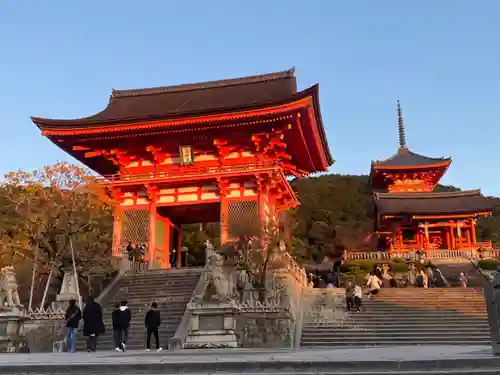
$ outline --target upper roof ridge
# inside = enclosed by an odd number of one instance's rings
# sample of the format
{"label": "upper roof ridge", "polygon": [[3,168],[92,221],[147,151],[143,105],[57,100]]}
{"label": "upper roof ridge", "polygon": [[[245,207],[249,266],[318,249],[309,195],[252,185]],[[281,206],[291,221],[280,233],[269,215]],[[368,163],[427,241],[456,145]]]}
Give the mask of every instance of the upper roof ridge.
{"label": "upper roof ridge", "polygon": [[249,76],[204,82],[175,85],[149,88],[138,89],[112,90],[111,99],[125,97],[160,94],[167,93],[186,91],[206,89],[239,85],[269,81],[295,77],[295,68],[291,68],[291,69],[279,72],[269,73],[258,75]]}

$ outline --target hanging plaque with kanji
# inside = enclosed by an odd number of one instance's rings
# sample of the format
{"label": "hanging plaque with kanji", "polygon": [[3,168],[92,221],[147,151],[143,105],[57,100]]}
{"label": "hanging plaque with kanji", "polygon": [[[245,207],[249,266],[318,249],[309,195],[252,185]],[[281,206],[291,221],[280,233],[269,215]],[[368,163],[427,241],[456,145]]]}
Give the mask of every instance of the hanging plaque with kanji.
{"label": "hanging plaque with kanji", "polygon": [[193,147],[188,145],[181,145],[180,147],[179,145],[180,164],[184,166],[189,165],[193,165],[194,163],[194,158]]}

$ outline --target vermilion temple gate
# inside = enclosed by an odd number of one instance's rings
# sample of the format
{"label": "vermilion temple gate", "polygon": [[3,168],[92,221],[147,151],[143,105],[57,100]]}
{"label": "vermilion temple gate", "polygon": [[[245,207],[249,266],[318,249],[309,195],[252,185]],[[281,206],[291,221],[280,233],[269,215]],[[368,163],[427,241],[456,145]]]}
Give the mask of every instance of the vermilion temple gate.
{"label": "vermilion temple gate", "polygon": [[86,118],[73,120],[59,120],[32,118],[43,134],[64,150],[100,174],[104,183],[112,190],[117,202],[114,229],[113,255],[118,256],[129,241],[147,245],[147,257],[150,267],[170,268],[172,248],[180,254],[182,224],[194,222],[220,221],[221,244],[242,234],[260,236],[277,221],[281,212],[298,204],[297,199],[287,180],[288,176],[301,177],[315,172],[326,171],[333,161],[329,151],[319,109],[318,86],[297,92],[294,70],[283,72],[219,81],[146,89],[113,91],[109,104],[102,112]]}

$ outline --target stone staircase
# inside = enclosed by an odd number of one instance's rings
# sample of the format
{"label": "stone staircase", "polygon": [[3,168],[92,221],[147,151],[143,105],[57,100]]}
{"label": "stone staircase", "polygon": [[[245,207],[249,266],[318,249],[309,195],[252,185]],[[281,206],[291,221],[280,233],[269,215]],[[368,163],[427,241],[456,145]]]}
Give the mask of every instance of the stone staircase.
{"label": "stone staircase", "polygon": [[382,289],[379,296],[370,299],[364,298],[362,311],[358,313],[347,313],[344,306],[343,290],[329,289],[315,289],[305,302],[311,307],[304,314],[300,345],[305,347],[316,346],[354,346],[413,345],[489,345],[490,339],[483,292],[474,288],[435,288],[431,289],[415,288]]}
{"label": "stone staircase", "polygon": [[479,272],[475,266],[467,259],[434,259],[433,262],[441,271],[451,286],[459,286],[459,278],[460,272],[464,272],[468,280],[468,287],[475,287],[484,288],[488,282]]}
{"label": "stone staircase", "polygon": [[[173,336],[180,322],[203,268],[182,268],[182,269],[158,270],[126,274],[120,283],[114,296],[102,303],[106,333],[98,338],[98,351],[114,349],[111,314],[114,309],[115,304],[123,300],[127,300],[132,313],[132,318],[127,349],[145,349],[145,333],[144,318],[146,312],[153,301],[157,301],[161,312],[162,324],[160,328],[160,344],[166,349],[167,339]],[[80,339],[78,343],[78,351],[85,350],[84,340]],[[154,338],[151,343],[154,349]]]}

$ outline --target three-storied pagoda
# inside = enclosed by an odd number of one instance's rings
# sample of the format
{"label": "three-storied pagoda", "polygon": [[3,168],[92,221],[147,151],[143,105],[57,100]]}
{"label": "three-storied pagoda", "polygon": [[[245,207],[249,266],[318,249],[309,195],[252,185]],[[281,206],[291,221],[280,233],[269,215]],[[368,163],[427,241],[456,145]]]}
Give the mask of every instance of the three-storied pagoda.
{"label": "three-storied pagoda", "polygon": [[[260,235],[277,220],[281,212],[299,203],[287,180],[288,176],[304,176],[314,172],[326,171],[333,161],[329,151],[320,113],[317,85],[297,92],[295,71],[289,71],[202,83],[144,89],[113,91],[108,106],[101,112],[83,119],[61,120],[32,117],[33,121],[53,143],[101,175],[104,183],[112,190],[117,201],[112,255],[118,256],[129,242],[145,245],[150,266],[169,268],[173,261],[180,265],[181,231],[182,224],[220,221],[221,244],[240,235]],[[176,249],[178,257],[172,260],[171,249]]]}
{"label": "three-storied pagoda", "polygon": [[451,158],[431,158],[414,153],[407,147],[401,108],[398,100],[397,108],[400,146],[396,154],[384,161],[372,161],[370,177],[376,212],[375,230],[378,235],[380,249],[398,252],[413,250],[454,249],[476,249],[480,246],[491,246],[490,242],[478,244],[475,227],[477,218],[491,214],[491,205],[479,190],[444,192],[434,192],[435,188],[451,163]]}

